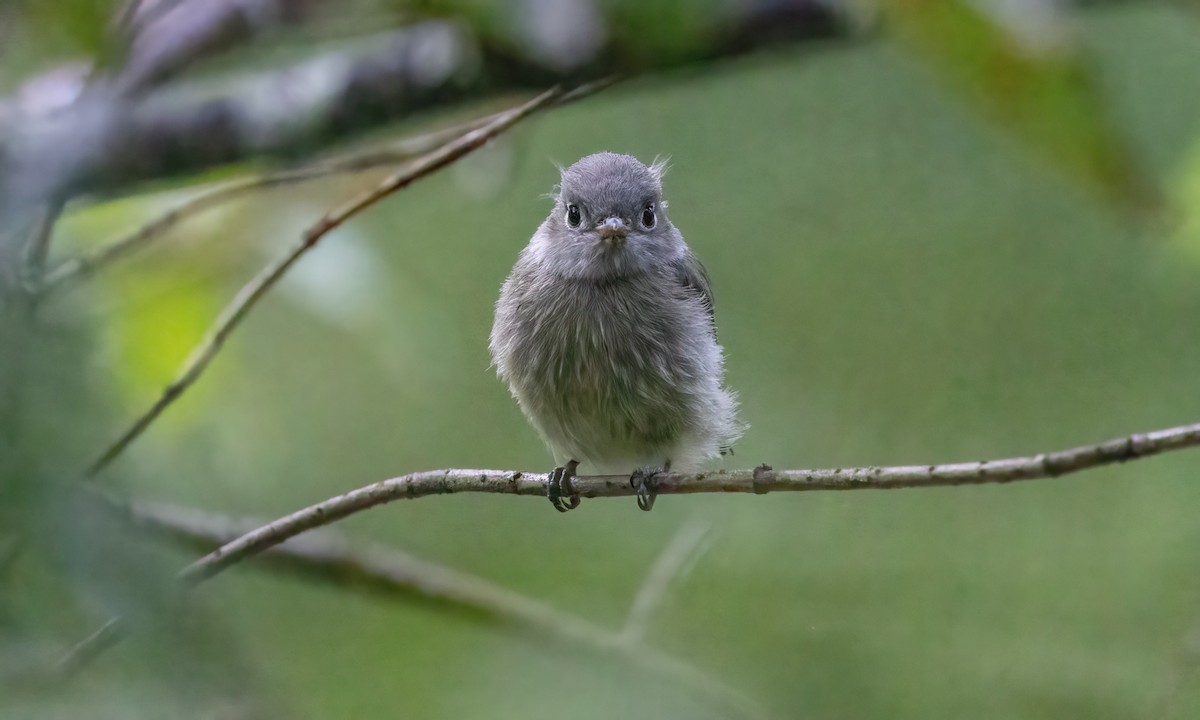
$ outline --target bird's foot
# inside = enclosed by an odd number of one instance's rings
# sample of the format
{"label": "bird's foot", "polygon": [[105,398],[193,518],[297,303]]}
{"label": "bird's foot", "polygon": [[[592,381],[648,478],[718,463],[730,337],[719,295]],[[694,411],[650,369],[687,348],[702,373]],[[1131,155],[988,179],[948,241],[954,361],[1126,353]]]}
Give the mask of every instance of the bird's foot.
{"label": "bird's foot", "polygon": [[579,463],[574,460],[570,460],[563,466],[556,467],[551,471],[547,486],[547,496],[554,508],[560,512],[567,512],[578,507],[580,503],[580,495],[574,489],[571,481],[574,477]]}
{"label": "bird's foot", "polygon": [[651,467],[650,466],[637,468],[630,477],[630,486],[636,489],[637,503],[639,509],[649,512],[653,508],[657,492],[657,475],[664,472],[665,468]]}

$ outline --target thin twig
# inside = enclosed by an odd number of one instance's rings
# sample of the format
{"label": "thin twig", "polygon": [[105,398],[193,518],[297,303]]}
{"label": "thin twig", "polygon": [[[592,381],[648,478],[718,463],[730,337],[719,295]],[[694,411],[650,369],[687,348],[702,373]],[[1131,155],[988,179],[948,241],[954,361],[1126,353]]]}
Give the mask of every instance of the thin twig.
{"label": "thin twig", "polygon": [[328,213],[306,231],[298,244],[288,250],[265,267],[239,291],[230,304],[226,306],[201,342],[184,362],[177,376],[165,389],[157,400],[137,417],[128,427],[87,469],[86,476],[94,476],[120,454],[168,407],[201,376],[228,338],[248,313],[291,267],[323,238],[357,214],[384,198],[481,147],[491,139],[540,109],[548,106],[562,95],[561,89],[554,88],[511,110],[484,126],[458,137],[385,179],[377,188],[356,197]]}
{"label": "thin twig", "polygon": [[56,663],[53,674],[57,677],[68,678],[73,676],[93,659],[120,640],[123,635],[120,618],[113,617],[107,621],[89,636],[79,642]]}
{"label": "thin twig", "polygon": [[683,525],[666,545],[650,569],[631,606],[627,620],[621,634],[622,640],[632,643],[644,642],[654,614],[663,603],[671,584],[676,581],[704,550],[703,543],[711,531],[710,523],[694,520]]}
{"label": "thin twig", "polygon": [[[433,151],[447,142],[504,117],[508,111],[502,111],[374,148],[321,161],[305,166],[224,183],[207,190],[160,215],[133,232],[91,251],[63,261],[46,275],[44,291],[48,292],[66,288],[163,237],[171,228],[214,207],[255,192],[341,174],[354,173],[382,167],[398,165]],[[564,94],[553,104],[558,107],[591,94],[601,87],[601,83],[593,83]]]}
{"label": "thin twig", "polygon": [[[1049,478],[1200,445],[1200,423],[1122,437],[1097,444],[1031,456],[963,463],[910,466],[837,468],[798,470],[774,470],[765,464],[752,470],[717,471],[691,474],[672,473],[656,476],[658,495],[731,492],[762,494],[772,492],[836,490],[874,490],[990,484]],[[286,515],[245,535],[196,561],[181,573],[186,581],[195,582],[216,574],[235,563],[308,530],[327,525],[355,513],[396,500],[466,492],[546,497],[548,474],[513,471],[453,469],[413,473],[365,486]],[[572,481],[574,491],[587,498],[631,496],[635,493],[626,476],[579,476]]]}
{"label": "thin twig", "polygon": [[58,290],[94,274],[98,270],[161,238],[173,227],[214,207],[255,192],[343,173],[353,173],[377,167],[397,165],[434,150],[449,139],[484,124],[491,116],[465,128],[458,126],[403,141],[392,146],[309,166],[277,172],[221,184],[198,195],[169,210],[133,232],[96,249],[69,259],[56,266],[46,277],[46,291]]}
{"label": "thin twig", "polygon": [[[361,589],[388,598],[406,601],[417,599],[448,609],[523,629],[543,638],[616,656],[636,666],[638,670],[704,694],[742,717],[761,718],[766,713],[752,700],[690,664],[609,631],[585,619],[558,610],[542,602],[479,578],[374,544],[353,549],[335,532],[326,530],[293,539],[262,555],[263,568],[331,583],[342,589]],[[257,520],[232,518],[164,504],[114,502],[136,525],[188,547],[206,550],[222,545],[260,524]],[[59,661],[57,672],[67,675],[76,671],[121,637],[121,622],[114,618]]]}

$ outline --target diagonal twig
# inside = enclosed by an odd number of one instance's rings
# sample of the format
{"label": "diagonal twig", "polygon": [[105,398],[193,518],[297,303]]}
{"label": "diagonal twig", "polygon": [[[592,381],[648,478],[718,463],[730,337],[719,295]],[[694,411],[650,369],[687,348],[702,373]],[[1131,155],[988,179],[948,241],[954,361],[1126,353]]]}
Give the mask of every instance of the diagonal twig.
{"label": "diagonal twig", "polygon": [[[345,589],[361,589],[383,597],[409,601],[416,599],[527,631],[550,640],[621,658],[645,673],[703,694],[741,717],[766,718],[766,713],[756,702],[692,665],[605,629],[585,619],[558,610],[542,602],[480,578],[377,545],[352,548],[334,531],[325,530],[283,543],[261,556],[261,567],[291,575],[328,582]],[[261,523],[257,520],[233,518],[160,503],[125,502],[110,499],[135,525],[190,548],[207,550],[228,542]],[[56,677],[69,677],[118,640],[124,632],[121,621],[115,617],[61,658],[55,670]]]}
{"label": "diagonal twig", "polygon": [[644,642],[654,614],[663,604],[672,583],[677,581],[706,549],[712,526],[708,523],[693,519],[681,527],[666,545],[648,572],[644,581],[633,601],[621,637],[625,642],[636,643]]}
{"label": "diagonal twig", "polygon": [[221,184],[194,197],[171,209],[132,232],[94,250],[69,259],[56,266],[46,277],[45,292],[56,291],[92,275],[97,271],[162,237],[169,230],[184,221],[205,211],[254,192],[289,185],[342,173],[349,173],[406,162],[435,149],[446,141],[482,125],[483,120],[468,127],[458,126],[407,140],[393,146],[309,166],[277,172]]}
{"label": "diagonal twig", "polygon": [[56,678],[68,678],[73,676],[92,660],[120,640],[122,635],[121,620],[117,617],[112,617],[91,634],[72,647],[54,666],[52,675]]}
{"label": "diagonal twig", "polygon": [[223,310],[204,338],[185,361],[176,377],[153,403],[134,419],[118,438],[103,451],[86,470],[85,477],[94,476],[120,454],[168,407],[201,376],[231,334],[255,305],[297,261],[318,244],[320,240],[361,211],[482,146],[488,141],[535,112],[550,105],[562,95],[561,89],[554,88],[507,112],[486,125],[458,137],[385,179],[374,189],[358,196],[329,212],[303,234],[300,242],[272,261],[244,286]]}

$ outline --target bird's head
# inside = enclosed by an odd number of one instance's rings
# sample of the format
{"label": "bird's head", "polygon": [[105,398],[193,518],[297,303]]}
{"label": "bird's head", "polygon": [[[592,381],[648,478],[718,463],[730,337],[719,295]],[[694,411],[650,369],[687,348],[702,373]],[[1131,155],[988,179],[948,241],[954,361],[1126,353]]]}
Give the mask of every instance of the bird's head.
{"label": "bird's head", "polygon": [[553,196],[555,206],[541,228],[543,260],[563,275],[597,277],[637,273],[677,256],[683,247],[682,237],[666,217],[666,204],[662,197],[662,179],[666,163],[657,161],[648,166],[629,155],[604,152],[586,156],[561,172],[560,184]]}

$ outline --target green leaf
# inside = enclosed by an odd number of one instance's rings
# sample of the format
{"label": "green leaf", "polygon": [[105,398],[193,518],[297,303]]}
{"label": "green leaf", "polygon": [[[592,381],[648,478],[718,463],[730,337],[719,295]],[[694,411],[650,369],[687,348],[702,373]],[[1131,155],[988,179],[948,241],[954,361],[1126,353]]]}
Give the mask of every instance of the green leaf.
{"label": "green leaf", "polygon": [[1119,132],[1096,82],[1094,73],[1071,30],[1070,18],[1060,14],[1055,4],[1043,2],[1000,3],[995,0],[886,0],[884,6],[899,38],[931,63],[963,97],[1000,123],[1028,147],[1117,204],[1134,209],[1151,210],[1159,205],[1158,191],[1148,183]]}

